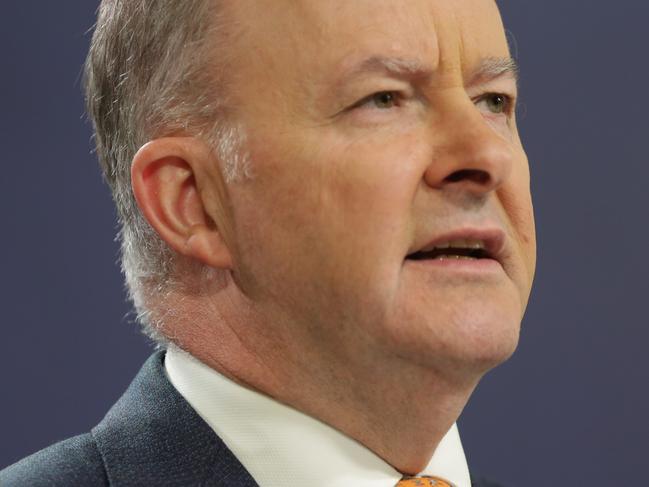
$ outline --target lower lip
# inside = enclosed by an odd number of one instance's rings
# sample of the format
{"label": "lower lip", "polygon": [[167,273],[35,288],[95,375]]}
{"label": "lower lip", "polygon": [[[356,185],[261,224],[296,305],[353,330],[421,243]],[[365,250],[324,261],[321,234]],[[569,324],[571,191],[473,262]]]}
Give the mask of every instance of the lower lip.
{"label": "lower lip", "polygon": [[492,274],[496,272],[502,272],[503,268],[499,261],[487,258],[481,259],[465,259],[445,258],[441,259],[422,259],[421,260],[407,259],[406,266],[416,266],[432,270],[437,269],[452,272],[471,274]]}

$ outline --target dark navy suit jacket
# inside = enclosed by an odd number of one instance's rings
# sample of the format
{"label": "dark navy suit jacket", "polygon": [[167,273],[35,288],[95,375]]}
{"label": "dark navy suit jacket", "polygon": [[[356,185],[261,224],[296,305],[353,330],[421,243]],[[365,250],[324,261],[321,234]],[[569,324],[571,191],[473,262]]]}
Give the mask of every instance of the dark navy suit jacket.
{"label": "dark navy suit jacket", "polygon": [[[256,482],[211,428],[191,407],[168,380],[164,370],[164,352],[157,352],[148,359],[127,390],[99,424],[89,432],[60,442],[36,453],[0,471],[0,487],[91,486],[184,486],[259,487]],[[475,481],[474,487],[499,487],[484,481]]]}

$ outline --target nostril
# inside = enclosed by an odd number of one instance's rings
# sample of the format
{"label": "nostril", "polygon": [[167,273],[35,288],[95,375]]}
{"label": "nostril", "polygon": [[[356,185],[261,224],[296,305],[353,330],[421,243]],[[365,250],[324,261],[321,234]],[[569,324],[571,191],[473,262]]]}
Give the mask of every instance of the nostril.
{"label": "nostril", "polygon": [[449,183],[453,183],[465,181],[469,181],[474,182],[481,185],[485,185],[489,183],[491,178],[488,172],[482,170],[470,169],[465,169],[456,171],[446,177],[444,181]]}

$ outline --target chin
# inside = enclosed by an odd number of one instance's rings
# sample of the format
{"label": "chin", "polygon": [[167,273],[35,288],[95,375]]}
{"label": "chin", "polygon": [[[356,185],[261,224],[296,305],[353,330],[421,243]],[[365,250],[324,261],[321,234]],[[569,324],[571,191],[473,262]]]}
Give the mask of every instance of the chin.
{"label": "chin", "polygon": [[429,311],[435,308],[415,306],[408,311],[403,310],[397,315],[401,318],[393,321],[385,328],[391,331],[387,338],[392,349],[400,356],[416,363],[421,366],[433,369],[439,374],[454,376],[460,374],[468,378],[477,378],[508,359],[515,351],[519,342],[521,315],[520,305],[514,302],[494,300],[473,302],[447,302],[437,307],[437,313]]}
{"label": "chin", "polygon": [[520,320],[510,323],[501,323],[493,326],[493,331],[475,338],[462,345],[457,355],[458,361],[458,365],[466,367],[468,369],[473,369],[474,373],[483,374],[506,361],[512,356],[518,345],[519,340]]}
{"label": "chin", "polygon": [[445,335],[451,359],[455,358],[457,366],[461,368],[473,369],[475,373],[483,374],[510,358],[517,348],[519,341],[522,314],[519,303],[515,301],[494,299],[490,302],[476,302],[473,306],[460,309],[451,322],[449,329],[452,333]]}

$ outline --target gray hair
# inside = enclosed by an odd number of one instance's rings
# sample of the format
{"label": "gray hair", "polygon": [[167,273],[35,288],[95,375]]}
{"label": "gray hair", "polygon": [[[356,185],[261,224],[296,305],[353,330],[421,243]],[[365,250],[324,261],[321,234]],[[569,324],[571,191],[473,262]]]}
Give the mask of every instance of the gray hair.
{"label": "gray hair", "polygon": [[241,154],[242,132],[228,116],[224,94],[226,81],[221,79],[226,56],[215,48],[222,44],[225,23],[219,18],[216,0],[102,0],[85,67],[85,82],[87,109],[94,126],[96,150],[105,179],[110,187],[117,211],[121,249],[121,265],[129,294],[144,332],[163,346],[169,341],[159,330],[161,324],[147,304],[152,296],[162,296],[178,283],[176,270],[178,257],[155,232],[141,214],[131,188],[130,168],[133,157],[140,147],[152,139],[176,134],[195,135],[206,139],[222,162],[226,181],[233,181],[245,170],[246,158]]}

